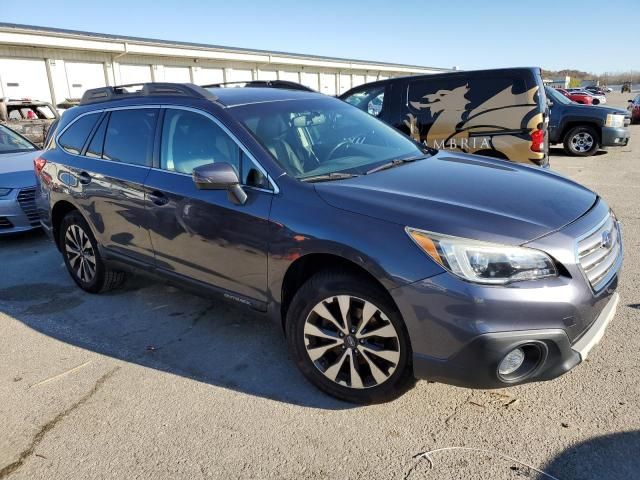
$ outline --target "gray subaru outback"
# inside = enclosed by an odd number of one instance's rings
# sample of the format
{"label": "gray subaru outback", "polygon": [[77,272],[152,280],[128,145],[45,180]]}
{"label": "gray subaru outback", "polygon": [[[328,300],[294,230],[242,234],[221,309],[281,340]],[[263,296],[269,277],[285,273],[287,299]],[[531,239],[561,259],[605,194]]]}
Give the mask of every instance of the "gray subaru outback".
{"label": "gray subaru outback", "polygon": [[556,378],[584,361],[614,315],[618,299],[616,291],[623,253],[621,234],[615,215],[597,194],[557,174],[496,159],[429,149],[356,108],[321,94],[285,88],[201,88],[192,84],[155,84],[109,87],[86,92],[80,105],[63,116],[44,153],[35,161],[41,222],[61,252],[72,279],[84,290],[95,294],[121,285],[128,271],[142,269],[206,295],[216,295],[263,314],[282,327],[295,362],[310,381],[325,392],[350,402],[369,403],[394,399],[420,378],[470,387],[493,388]]}

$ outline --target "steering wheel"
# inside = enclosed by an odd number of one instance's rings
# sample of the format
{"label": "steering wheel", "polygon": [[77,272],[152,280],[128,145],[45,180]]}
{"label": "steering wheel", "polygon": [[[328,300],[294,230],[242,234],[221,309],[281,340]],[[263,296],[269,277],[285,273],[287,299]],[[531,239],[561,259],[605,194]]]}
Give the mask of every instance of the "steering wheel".
{"label": "steering wheel", "polygon": [[334,147],[331,150],[327,156],[327,160],[331,160],[335,154],[337,152],[342,148],[346,148],[353,143],[349,140],[343,140]]}

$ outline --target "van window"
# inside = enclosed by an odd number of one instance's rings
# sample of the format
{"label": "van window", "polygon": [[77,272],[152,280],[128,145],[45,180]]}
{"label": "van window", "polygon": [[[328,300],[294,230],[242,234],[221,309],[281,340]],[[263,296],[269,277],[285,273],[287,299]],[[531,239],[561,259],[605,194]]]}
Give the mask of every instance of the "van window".
{"label": "van window", "polygon": [[226,162],[232,165],[240,173],[240,149],[233,139],[213,121],[205,116],[194,112],[167,108],[162,129],[161,169],[183,173],[191,174],[194,168],[211,163]]}
{"label": "van window", "polygon": [[151,160],[156,122],[158,114],[158,109],[125,109],[111,112],[106,133],[104,145],[103,158],[110,160],[134,165],[151,166]]}
{"label": "van window", "polygon": [[376,117],[380,115],[383,106],[385,86],[376,86],[365,88],[351,94],[344,99],[346,102]]}
{"label": "van window", "polygon": [[92,113],[79,118],[61,135],[58,142],[61,147],[66,151],[73,154],[79,155],[99,117],[98,113]]}

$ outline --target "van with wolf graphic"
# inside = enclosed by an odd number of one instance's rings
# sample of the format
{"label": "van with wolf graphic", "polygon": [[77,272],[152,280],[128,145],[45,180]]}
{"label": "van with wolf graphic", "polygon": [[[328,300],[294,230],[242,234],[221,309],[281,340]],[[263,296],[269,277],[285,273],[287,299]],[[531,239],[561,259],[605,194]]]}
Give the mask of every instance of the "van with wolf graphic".
{"label": "van with wolf graphic", "polygon": [[438,74],[392,78],[358,86],[340,95],[341,99],[377,117],[418,141],[436,149],[447,149],[482,155],[536,166],[549,167],[547,133],[549,114],[540,68],[510,68],[503,69],[472,71],[460,71]]}

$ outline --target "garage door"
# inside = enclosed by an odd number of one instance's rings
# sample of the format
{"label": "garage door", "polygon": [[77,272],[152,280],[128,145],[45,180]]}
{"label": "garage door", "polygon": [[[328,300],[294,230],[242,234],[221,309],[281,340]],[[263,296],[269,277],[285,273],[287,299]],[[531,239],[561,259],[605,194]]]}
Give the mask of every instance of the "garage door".
{"label": "garage door", "polygon": [[320,73],[320,92],[327,95],[336,96],[336,75],[331,73]]}
{"label": "garage door", "polygon": [[278,76],[276,71],[266,70],[259,70],[258,73],[258,80],[277,80]]}
{"label": "garage door", "polygon": [[319,84],[319,78],[318,73],[306,72],[301,72],[301,83],[306,86],[316,91],[320,91]]}
{"label": "garage door", "polygon": [[352,76],[352,87],[355,87],[361,85],[365,83],[365,79],[364,75],[359,75],[355,74],[353,75]]}
{"label": "garage door", "polygon": [[65,68],[69,92],[69,98],[81,98],[86,89],[103,87],[106,85],[105,78],[104,67],[102,63],[65,62]]}
{"label": "garage door", "polygon": [[151,69],[150,65],[132,65],[120,64],[120,83],[124,85],[129,84],[152,82]]}
{"label": "garage door", "polygon": [[223,69],[219,68],[197,68],[194,72],[194,82],[198,85],[203,85],[219,83],[225,82],[224,81]]}
{"label": "garage door", "polygon": [[190,72],[188,67],[170,67],[164,66],[164,81],[168,82],[185,83],[190,83],[191,79]]}
{"label": "garage door", "polygon": [[227,72],[227,82],[237,82],[252,81],[252,71],[243,69],[229,69]]}
{"label": "garage door", "polygon": [[344,93],[345,92],[351,88],[351,75],[345,74],[340,74],[339,80],[340,82],[340,94]]}
{"label": "garage door", "polygon": [[279,79],[282,80],[298,83],[300,82],[299,74],[298,72],[288,71],[281,71],[283,70],[279,71]]}
{"label": "garage door", "polygon": [[0,60],[0,95],[11,98],[28,98],[50,102],[51,98],[46,69],[44,60],[33,60],[5,58]]}

